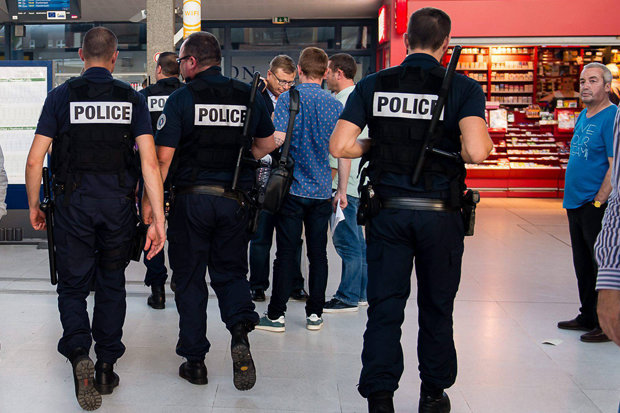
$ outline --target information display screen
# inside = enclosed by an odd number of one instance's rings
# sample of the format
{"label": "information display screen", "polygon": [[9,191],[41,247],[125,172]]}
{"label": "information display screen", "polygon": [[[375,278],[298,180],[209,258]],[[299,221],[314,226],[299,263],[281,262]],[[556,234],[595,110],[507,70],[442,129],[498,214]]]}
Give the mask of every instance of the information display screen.
{"label": "information display screen", "polygon": [[43,11],[70,11],[70,0],[17,0],[17,7],[19,11],[36,11],[34,10]]}
{"label": "information display screen", "polygon": [[78,19],[81,17],[80,0],[6,0],[8,13],[12,21],[62,21]]}

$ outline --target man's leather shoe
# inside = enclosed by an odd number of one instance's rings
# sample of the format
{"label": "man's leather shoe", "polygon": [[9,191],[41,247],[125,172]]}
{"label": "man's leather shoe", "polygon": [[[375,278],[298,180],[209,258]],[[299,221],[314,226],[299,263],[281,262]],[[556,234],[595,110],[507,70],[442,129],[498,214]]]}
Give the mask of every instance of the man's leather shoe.
{"label": "man's leather shoe", "polygon": [[588,331],[592,330],[592,327],[583,324],[576,318],[574,319],[565,321],[561,321],[557,323],[557,327],[561,329],[572,330]]}
{"label": "man's leather shoe", "polygon": [[88,354],[87,350],[81,347],[75,349],[71,354],[69,358],[72,365],[76,398],[81,408],[88,411],[96,410],[101,406],[102,400],[101,396],[94,385],[94,365]]}
{"label": "man's leather shoe", "polygon": [[369,413],[395,413],[393,402],[393,392],[385,391],[380,391],[372,393],[368,397],[368,409]]}
{"label": "man's leather shoe", "polygon": [[253,301],[259,302],[263,302],[266,300],[265,293],[263,289],[251,289],[251,296]]}
{"label": "man's leather shoe", "polygon": [[593,329],[587,333],[581,335],[580,340],[584,342],[595,343],[599,343],[611,341],[602,330],[600,327],[598,327]]}
{"label": "man's leather shoe", "polygon": [[200,385],[205,385],[208,383],[207,374],[207,369],[203,361],[187,361],[180,365],[179,372],[179,376],[185,379],[193,384]]}
{"label": "man's leather shoe", "polygon": [[171,291],[176,292],[176,284],[174,280],[171,280],[170,283],[170,287]]}
{"label": "man's leather shoe", "polygon": [[152,293],[147,300],[147,304],[151,307],[155,309],[165,309],[165,290],[163,285],[151,285],[151,289]]}
{"label": "man's leather shoe", "polygon": [[95,368],[95,387],[100,394],[105,395],[113,393],[113,389],[119,385],[119,377],[113,370],[113,364],[108,363],[100,361],[97,361]]}
{"label": "man's leather shoe", "polygon": [[450,401],[448,396],[444,391],[441,397],[436,399],[429,395],[421,395],[419,403],[419,413],[449,413],[451,409]]}
{"label": "man's leather shoe", "polygon": [[232,339],[231,342],[231,354],[233,362],[233,382],[235,387],[239,390],[249,390],[255,385],[256,379],[256,372],[250,349],[247,333],[253,329],[253,324],[249,324],[241,322],[234,325],[231,330]]}
{"label": "man's leather shoe", "polygon": [[300,289],[293,290],[290,296],[290,299],[297,301],[305,301],[308,299],[308,295],[306,291],[302,288]]}

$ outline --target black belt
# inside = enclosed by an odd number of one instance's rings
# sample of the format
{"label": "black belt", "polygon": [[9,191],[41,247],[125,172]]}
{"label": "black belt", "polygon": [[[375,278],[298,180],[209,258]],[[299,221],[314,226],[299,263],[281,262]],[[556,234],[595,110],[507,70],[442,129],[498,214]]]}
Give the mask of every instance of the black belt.
{"label": "black belt", "polygon": [[381,198],[381,204],[382,208],[393,209],[421,210],[430,211],[452,212],[460,209],[449,206],[447,202],[442,200],[425,198],[394,197],[389,198]]}
{"label": "black belt", "polygon": [[239,195],[236,193],[228,191],[223,186],[211,185],[196,185],[194,186],[182,187],[175,190],[176,195],[187,194],[196,194],[209,195],[226,198],[234,200],[238,202],[242,202]]}

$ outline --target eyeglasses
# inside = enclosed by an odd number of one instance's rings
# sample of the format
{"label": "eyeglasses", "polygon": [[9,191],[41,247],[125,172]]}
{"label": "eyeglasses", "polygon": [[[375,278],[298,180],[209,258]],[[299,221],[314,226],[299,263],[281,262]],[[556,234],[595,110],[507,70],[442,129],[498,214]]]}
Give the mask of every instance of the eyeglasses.
{"label": "eyeglasses", "polygon": [[189,58],[193,56],[189,55],[186,55],[186,56],[179,58],[176,59],[177,64],[181,65],[179,64],[184,60]]}
{"label": "eyeglasses", "polygon": [[276,79],[277,80],[279,85],[283,87],[291,87],[295,85],[295,81],[288,81],[282,80],[277,77],[274,72],[270,71],[269,71]]}

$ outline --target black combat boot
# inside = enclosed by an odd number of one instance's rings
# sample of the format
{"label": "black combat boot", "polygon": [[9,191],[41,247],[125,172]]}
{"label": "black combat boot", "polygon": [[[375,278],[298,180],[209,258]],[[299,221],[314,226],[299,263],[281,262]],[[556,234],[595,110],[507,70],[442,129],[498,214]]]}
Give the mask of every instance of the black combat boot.
{"label": "black combat boot", "polygon": [[253,329],[253,325],[245,322],[241,322],[234,325],[231,330],[232,339],[231,340],[231,354],[233,362],[233,382],[235,387],[239,390],[249,390],[255,385],[256,379],[256,372],[254,363],[251,355],[249,342],[247,334]]}
{"label": "black combat boot", "polygon": [[422,393],[420,398],[419,405],[419,413],[449,413],[451,409],[450,401],[448,396],[444,391],[440,397],[434,397],[430,395]]}
{"label": "black combat boot", "polygon": [[86,349],[79,347],[72,352],[69,358],[72,365],[76,398],[81,408],[88,411],[96,410],[101,406],[102,400],[101,396],[95,387],[94,378],[94,365],[88,354]]}
{"label": "black combat boot", "polygon": [[368,409],[369,413],[395,413],[393,402],[393,392],[389,391],[380,391],[372,393],[368,396]]}
{"label": "black combat boot", "polygon": [[165,290],[163,285],[151,285],[152,294],[148,297],[147,302],[148,305],[155,309],[165,309]]}
{"label": "black combat boot", "polygon": [[182,363],[179,369],[179,376],[185,379],[193,384],[200,385],[205,385],[208,383],[207,374],[207,369],[204,361],[189,361],[189,360],[183,363]]}
{"label": "black combat boot", "polygon": [[119,385],[119,377],[113,370],[113,364],[100,361],[97,361],[95,368],[95,387],[101,395],[105,395],[113,393],[113,389]]}

